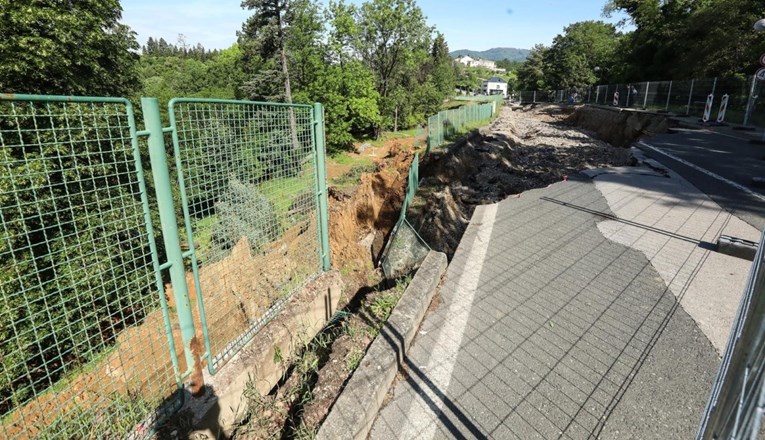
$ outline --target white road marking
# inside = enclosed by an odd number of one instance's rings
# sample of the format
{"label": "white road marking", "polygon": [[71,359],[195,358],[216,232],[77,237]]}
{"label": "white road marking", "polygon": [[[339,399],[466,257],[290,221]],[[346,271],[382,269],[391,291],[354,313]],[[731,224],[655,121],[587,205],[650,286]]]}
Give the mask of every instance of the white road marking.
{"label": "white road marking", "polygon": [[[483,218],[477,221],[480,226],[469,252],[465,265],[455,288],[458,293],[451,304],[447,315],[449,318],[441,329],[437,344],[433,347],[426,370],[433,387],[445,394],[449,386],[457,357],[477,289],[482,268],[486,255],[496,216],[498,205],[494,204],[484,207]],[[420,398],[413,402],[407,421],[400,438],[405,439],[433,439],[436,427],[434,411]],[[445,403],[427,386],[423,388],[428,398],[440,411]]]}
{"label": "white road marking", "polygon": [[746,187],[730,180],[706,169],[689,162],[663,150],[649,144],[640,140],[639,144],[647,148],[657,152],[681,163],[707,175],[730,185],[764,202],[765,202],[765,196],[753,191]]}

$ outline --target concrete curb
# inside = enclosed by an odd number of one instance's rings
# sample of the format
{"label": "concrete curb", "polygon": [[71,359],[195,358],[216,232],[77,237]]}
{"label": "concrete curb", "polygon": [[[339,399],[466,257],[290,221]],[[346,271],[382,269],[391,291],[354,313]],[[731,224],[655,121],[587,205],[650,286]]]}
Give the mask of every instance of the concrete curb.
{"label": "concrete curb", "polygon": [[337,399],[317,434],[316,440],[359,439],[366,439],[408,349],[413,340],[441,279],[447,268],[447,257],[443,253],[432,251],[427,256],[386,323],[370,346],[363,360]]}

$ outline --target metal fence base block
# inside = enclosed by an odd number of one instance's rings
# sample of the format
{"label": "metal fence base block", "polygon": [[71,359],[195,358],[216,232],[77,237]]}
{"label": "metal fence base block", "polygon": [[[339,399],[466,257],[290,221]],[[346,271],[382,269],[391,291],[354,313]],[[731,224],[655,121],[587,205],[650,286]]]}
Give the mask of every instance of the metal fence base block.
{"label": "metal fence base block", "polygon": [[716,250],[720,253],[748,260],[753,261],[758,248],[758,244],[751,241],[725,235],[722,235],[718,240],[716,246]]}
{"label": "metal fence base block", "polygon": [[213,376],[208,374],[205,379],[206,393],[198,399],[191,399],[182,410],[189,410],[193,415],[193,426],[197,430],[191,433],[190,438],[197,434],[204,434],[211,438],[219,438],[220,434],[230,435],[247,409],[248,402],[245,393],[257,391],[258,396],[268,395],[286,371],[294,354],[314,338],[334,315],[342,290],[342,279],[337,271],[326,273],[294,295],[277,320],[272,320],[244,347]]}

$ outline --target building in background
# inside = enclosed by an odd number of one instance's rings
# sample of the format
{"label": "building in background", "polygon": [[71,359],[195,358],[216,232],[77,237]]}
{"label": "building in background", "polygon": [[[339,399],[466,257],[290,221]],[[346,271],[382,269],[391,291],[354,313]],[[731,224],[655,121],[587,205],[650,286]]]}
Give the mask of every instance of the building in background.
{"label": "building in background", "polygon": [[495,95],[500,94],[506,98],[508,90],[508,83],[501,78],[497,77],[493,77],[488,80],[483,82],[483,86],[482,90],[485,95]]}
{"label": "building in background", "polygon": [[505,72],[506,69],[498,68],[495,61],[488,60],[476,58],[471,57],[467,55],[463,55],[455,59],[456,61],[468,67],[483,67],[491,70],[497,72]]}

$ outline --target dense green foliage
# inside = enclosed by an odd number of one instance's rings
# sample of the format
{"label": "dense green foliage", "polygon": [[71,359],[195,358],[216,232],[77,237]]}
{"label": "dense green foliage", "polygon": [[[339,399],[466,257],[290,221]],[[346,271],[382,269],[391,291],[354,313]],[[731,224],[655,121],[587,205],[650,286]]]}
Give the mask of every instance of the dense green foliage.
{"label": "dense green foliage", "polygon": [[[103,352],[125,327],[140,322],[153,305],[154,276],[130,139],[127,108],[124,104],[28,103],[0,103],[0,136],[3,146],[0,158],[4,171],[0,176],[0,217],[3,223],[0,244],[0,415]],[[0,92],[53,94],[131,96],[139,90],[137,43],[131,29],[119,23],[121,9],[118,0],[46,1],[24,2],[0,0]]]}
{"label": "dense green foliage", "polygon": [[[246,0],[242,5],[252,11],[252,15],[243,25],[237,44],[223,51],[209,51],[201,46],[176,45],[152,38],[143,49],[140,65],[143,96],[155,96],[164,102],[175,96],[230,98],[301,103],[321,102],[325,106],[327,141],[330,150],[348,149],[355,140],[379,135],[382,130],[406,129],[425,122],[427,116],[437,113],[445,98],[453,93],[458,72],[450,56],[445,37],[426,24],[424,15],[414,0],[371,0],[360,5],[332,2],[325,9],[315,0]],[[481,85],[477,76],[473,82]]]}
{"label": "dense green foliage", "polygon": [[150,45],[145,46],[138,66],[142,84],[142,96],[157,97],[162,105],[174,97],[191,97],[233,99],[237,96],[238,88],[244,77],[240,67],[242,55],[237,45],[221,51],[208,52],[200,46],[191,51],[187,52],[175,45],[168,45],[161,40],[166,50],[151,49]]}
{"label": "dense green foliage", "polygon": [[758,58],[765,50],[765,34],[756,32],[753,28],[754,22],[765,15],[761,0],[680,0],[672,1],[650,0],[610,0],[604,9],[606,15],[618,11],[626,13],[635,30],[621,34],[614,26],[601,22],[586,21],[569,25],[554,40],[550,47],[535,46],[518,72],[521,89],[532,90],[580,87],[603,83],[740,76],[753,74],[759,66]]}
{"label": "dense green foliage", "polygon": [[625,80],[655,80],[671,78],[730,76],[737,74],[753,74],[759,65],[758,58],[765,50],[765,36],[753,30],[753,23],[765,15],[765,9],[761,0],[678,0],[670,2],[663,2],[656,0],[611,0],[606,7],[606,12],[621,11],[627,13],[637,29],[627,35],[621,47],[625,69],[616,75]]}
{"label": "dense green foliage", "polygon": [[535,46],[531,51],[526,61],[518,71],[520,89],[535,90],[549,88],[556,89],[588,86],[599,81],[601,72],[612,70],[617,58],[617,49],[621,36],[614,26],[600,21],[585,21],[572,24],[564,28],[563,34],[556,36],[551,47]]}
{"label": "dense green foliage", "polygon": [[381,130],[405,128],[424,123],[427,116],[435,112],[454,87],[454,71],[444,38],[427,25],[423,13],[413,0],[372,0],[357,6],[334,1],[325,9],[313,0],[247,0],[242,4],[254,13],[244,24],[239,36],[242,76],[239,89],[243,96],[251,99],[285,101],[299,103],[322,102],[326,109],[327,137],[328,147],[332,150],[348,148],[355,139],[379,134]]}
{"label": "dense green foliage", "polygon": [[134,92],[138,86],[138,76],[135,68],[138,56],[133,52],[138,46],[133,32],[119,21],[122,11],[118,0],[85,0],[73,1],[37,0],[32,2],[13,0],[0,0],[0,92],[103,96],[117,96]]}

